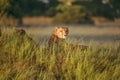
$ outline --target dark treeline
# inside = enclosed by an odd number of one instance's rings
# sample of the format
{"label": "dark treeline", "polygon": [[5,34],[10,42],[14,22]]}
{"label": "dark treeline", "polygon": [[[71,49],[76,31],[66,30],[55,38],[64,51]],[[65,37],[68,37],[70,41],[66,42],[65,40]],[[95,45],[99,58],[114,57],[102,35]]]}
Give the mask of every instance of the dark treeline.
{"label": "dark treeline", "polygon": [[78,23],[91,22],[91,17],[104,17],[110,20],[114,20],[115,18],[119,18],[120,16],[120,4],[119,6],[120,0],[47,0],[49,1],[45,0],[0,0],[0,18],[4,17],[2,16],[7,16],[7,18],[10,17],[8,18],[20,19],[25,16],[46,16],[53,17],[55,23]]}

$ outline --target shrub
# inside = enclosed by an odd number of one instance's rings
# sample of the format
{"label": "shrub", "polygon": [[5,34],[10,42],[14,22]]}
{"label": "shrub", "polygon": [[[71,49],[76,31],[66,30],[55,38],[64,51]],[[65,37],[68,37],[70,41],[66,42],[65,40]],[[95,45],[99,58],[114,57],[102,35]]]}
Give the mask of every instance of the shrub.
{"label": "shrub", "polygon": [[66,48],[66,46],[63,47],[63,50],[59,50],[57,51],[54,49],[49,49],[51,50],[45,49],[41,46],[38,48],[33,46],[29,40],[26,35],[24,36],[19,37],[17,33],[17,38],[15,34],[13,34],[5,35],[4,32],[0,38],[0,80],[120,80],[120,44],[116,44],[116,45],[112,47],[108,47],[102,46],[104,47],[97,47],[99,46],[92,48],[94,47],[89,48],[88,50],[83,52],[79,48],[73,49]]}
{"label": "shrub", "polygon": [[69,23],[73,24],[82,23],[86,23],[91,22],[90,18],[86,13],[84,7],[80,6],[68,6],[70,7],[63,12],[59,12],[54,18],[54,21],[52,22],[57,23]]}

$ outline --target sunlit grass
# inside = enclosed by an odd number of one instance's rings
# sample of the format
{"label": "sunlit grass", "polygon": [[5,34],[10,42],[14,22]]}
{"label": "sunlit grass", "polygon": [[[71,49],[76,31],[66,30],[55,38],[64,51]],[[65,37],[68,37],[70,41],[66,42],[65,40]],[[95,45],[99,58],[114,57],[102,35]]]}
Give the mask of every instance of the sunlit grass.
{"label": "sunlit grass", "polygon": [[[74,49],[70,49],[65,45],[64,44],[62,48],[51,47],[50,49],[46,44],[44,48],[41,44],[38,46],[33,42],[35,41],[31,41],[26,37],[28,36],[18,36],[11,31],[12,32],[8,34],[7,35],[5,31],[0,38],[0,80],[119,80],[120,78],[120,43],[115,44],[112,46],[110,46],[106,44],[102,44],[102,46],[96,45],[92,45],[92,41],[89,45],[89,47],[86,51],[82,51],[78,48]],[[71,43],[69,40],[66,42]]]}

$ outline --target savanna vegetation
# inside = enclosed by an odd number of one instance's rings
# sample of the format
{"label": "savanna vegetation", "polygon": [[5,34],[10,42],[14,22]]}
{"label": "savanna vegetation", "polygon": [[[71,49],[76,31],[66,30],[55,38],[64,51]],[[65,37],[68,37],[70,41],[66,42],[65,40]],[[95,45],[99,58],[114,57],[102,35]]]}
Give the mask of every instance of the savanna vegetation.
{"label": "savanna vegetation", "polygon": [[[82,25],[82,27],[69,27],[72,24],[88,24],[95,23],[111,21],[115,21],[120,24],[120,0],[0,0],[0,80],[120,80],[120,36],[119,25],[113,27],[109,29],[104,27],[100,25],[96,27],[93,27],[89,25],[86,27]],[[62,43],[62,47],[48,46],[49,35],[45,35],[50,33],[50,28],[54,27],[49,27],[45,25],[41,25],[43,27],[29,27],[32,24],[38,24],[40,20],[41,24],[48,24],[52,23],[59,24],[67,24],[69,28],[71,28],[70,35],[72,34],[79,44],[79,37],[85,37],[86,43],[87,43],[88,49],[83,51],[78,47],[72,49],[68,47],[70,46]],[[95,42],[89,39],[95,37],[96,40],[100,40],[107,41],[103,43],[101,41],[98,46],[96,42]],[[27,34],[24,30],[19,31],[18,27],[15,26],[22,26],[23,24],[24,29],[29,31]],[[74,45],[74,41],[70,38],[66,39],[66,42]],[[28,26],[28,27],[24,27],[24,21]],[[33,32],[33,35],[29,35],[30,31]],[[44,41],[43,38],[47,36],[47,37]],[[36,40],[32,37],[37,37]],[[48,23],[43,23],[46,22],[46,18]],[[33,17],[32,21],[30,17]],[[46,27],[47,29],[43,29]],[[98,17],[98,19],[95,18]],[[42,15],[42,20],[41,18]],[[107,27],[109,26],[104,26]],[[111,39],[113,40],[108,40]],[[91,42],[86,42],[89,41]]]}
{"label": "savanna vegetation", "polygon": [[[3,80],[102,80],[119,80],[120,78],[120,44],[119,42],[110,47],[103,44],[102,46],[94,46],[91,44],[87,45],[90,47],[85,51],[80,51],[82,50],[78,48],[74,49],[75,50],[68,48],[65,44],[62,48],[50,47],[47,48],[47,43],[45,47],[44,48],[41,44],[37,45],[36,44],[33,39],[32,40],[27,33],[26,35],[23,31],[22,33],[18,31],[17,32],[13,29],[9,30],[10,29],[2,29],[2,34],[0,37],[0,79]],[[70,43],[70,40],[67,40],[68,43]]]}
{"label": "savanna vegetation", "polygon": [[96,17],[103,17],[111,21],[114,21],[120,17],[120,4],[119,6],[120,1],[118,0],[84,0],[50,0],[23,0],[25,1],[17,0],[0,0],[0,22],[1,24],[6,22],[7,25],[7,21],[9,22],[8,25],[11,23],[15,24],[13,23],[16,21],[19,25],[22,24],[22,18],[26,17],[27,16],[42,16],[54,18],[53,23],[62,23],[71,24],[90,23],[94,23],[93,19],[91,18]]}

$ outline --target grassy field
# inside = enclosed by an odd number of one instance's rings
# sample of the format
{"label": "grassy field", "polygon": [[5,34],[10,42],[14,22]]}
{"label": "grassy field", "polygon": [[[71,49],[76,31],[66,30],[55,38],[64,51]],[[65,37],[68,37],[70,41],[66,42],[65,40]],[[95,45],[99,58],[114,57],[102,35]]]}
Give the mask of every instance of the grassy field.
{"label": "grassy field", "polygon": [[[14,33],[14,30],[10,29],[6,29],[2,30],[2,35],[0,38],[0,80],[120,80],[120,28],[118,27],[102,27],[86,25],[82,26],[69,26],[70,33],[67,40],[65,40],[69,43],[76,44],[84,44],[89,46],[89,47],[86,51],[82,51],[78,48],[74,49],[74,50],[69,48],[69,46],[63,45],[63,47],[61,48],[56,49],[55,47],[47,47],[47,42],[54,28],[50,26],[46,27],[47,26],[41,27],[34,27],[24,28],[31,37],[33,37],[34,41],[29,40],[27,35],[22,36],[18,36],[20,35]],[[35,42],[39,43],[39,46],[36,46]]]}
{"label": "grassy field", "polygon": [[[64,25],[62,26],[67,26],[69,29],[69,33],[67,39],[71,41],[76,44],[83,44],[87,45],[92,42],[93,43],[97,44],[96,43],[96,42],[101,45],[102,44],[108,44],[106,43],[113,45],[115,43],[120,41],[120,27],[118,26],[103,26],[87,25]],[[29,34],[38,42],[42,42],[43,43],[47,42],[47,41],[50,37],[52,33],[52,31],[55,29],[53,28],[57,26],[55,25],[42,25],[40,26],[24,28],[27,32]]]}

